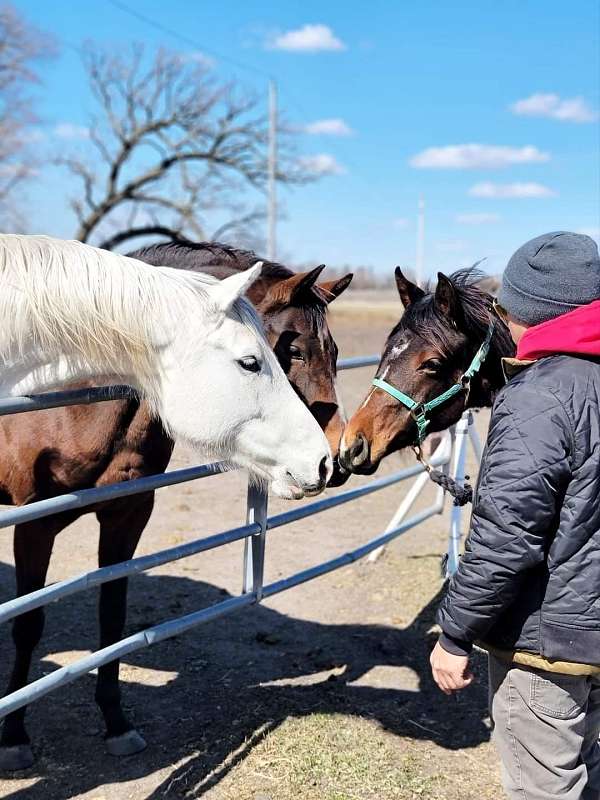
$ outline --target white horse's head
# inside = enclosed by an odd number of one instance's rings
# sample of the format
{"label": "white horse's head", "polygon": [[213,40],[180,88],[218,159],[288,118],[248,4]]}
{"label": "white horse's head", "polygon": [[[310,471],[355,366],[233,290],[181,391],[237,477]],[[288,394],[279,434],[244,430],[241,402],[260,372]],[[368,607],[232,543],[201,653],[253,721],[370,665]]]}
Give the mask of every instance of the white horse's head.
{"label": "white horse's head", "polygon": [[206,283],[206,277],[202,276],[209,300],[205,318],[181,319],[179,330],[169,336],[162,355],[164,374],[161,414],[173,431],[204,452],[247,468],[258,477],[271,482],[275,493],[284,498],[296,498],[321,492],[331,474],[332,466],[328,444],[317,422],[293,390],[266,339],[258,315],[243,296],[261,271],[261,262],[251,269],[214,283]]}
{"label": "white horse's head", "polygon": [[114,375],[141,390],[175,438],[183,438],[208,455],[248,468],[256,477],[272,482],[274,492],[285,498],[297,498],[323,490],[333,467],[328,444],[316,421],[291,387],[268,344],[254,309],[242,296],[259,274],[262,265],[219,282],[208,276],[162,267],[156,268],[132,259],[77,243],[36,236],[0,235],[0,394],[26,394],[84,378]]}

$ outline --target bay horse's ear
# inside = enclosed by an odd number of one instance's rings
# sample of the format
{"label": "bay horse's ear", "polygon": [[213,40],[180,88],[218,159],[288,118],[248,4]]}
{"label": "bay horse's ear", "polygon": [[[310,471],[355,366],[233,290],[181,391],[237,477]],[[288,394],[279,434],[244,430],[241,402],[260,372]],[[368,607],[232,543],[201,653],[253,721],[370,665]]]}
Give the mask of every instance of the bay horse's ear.
{"label": "bay horse's ear", "polygon": [[406,308],[423,297],[425,293],[419,286],[413,283],[403,275],[401,269],[398,265],[395,269],[395,281],[402,304]]}
{"label": "bay horse's ear", "polygon": [[298,300],[312,289],[326,265],[322,264],[307,272],[297,273],[281,281],[274,286],[269,293],[273,301],[284,305],[288,305]]}
{"label": "bay horse's ear", "polygon": [[342,294],[349,285],[353,278],[353,274],[349,273],[341,278],[330,281],[326,281],[322,283],[318,284],[318,288],[324,292],[327,303],[330,303]]}
{"label": "bay horse's ear", "polygon": [[261,274],[263,263],[262,261],[258,261],[249,269],[234,274],[208,287],[208,293],[214,305],[221,311],[226,313],[241,296],[244,295]]}
{"label": "bay horse's ear", "polygon": [[452,321],[457,321],[460,309],[460,306],[455,287],[451,280],[440,271],[438,274],[438,281],[435,293],[434,301],[436,309],[443,315],[449,317]]}

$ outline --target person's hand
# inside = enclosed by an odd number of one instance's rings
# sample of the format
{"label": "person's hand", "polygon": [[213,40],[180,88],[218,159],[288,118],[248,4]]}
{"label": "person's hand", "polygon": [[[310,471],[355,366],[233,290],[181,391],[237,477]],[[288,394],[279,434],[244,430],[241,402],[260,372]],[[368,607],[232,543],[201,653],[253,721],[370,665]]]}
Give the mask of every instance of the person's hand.
{"label": "person's hand", "polygon": [[474,675],[468,670],[469,662],[468,656],[453,655],[447,651],[437,642],[431,654],[430,661],[434,680],[438,686],[445,694],[450,695],[454,691],[459,691],[472,683]]}

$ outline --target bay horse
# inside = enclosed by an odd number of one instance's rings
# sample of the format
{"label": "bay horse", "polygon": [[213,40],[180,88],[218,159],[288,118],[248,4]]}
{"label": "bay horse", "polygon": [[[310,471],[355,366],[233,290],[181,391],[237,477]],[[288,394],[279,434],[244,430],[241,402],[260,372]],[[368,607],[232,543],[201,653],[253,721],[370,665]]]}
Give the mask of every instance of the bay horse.
{"label": "bay horse", "polygon": [[[125,480],[155,471],[156,461],[166,468],[175,436],[214,458],[249,468],[259,479],[271,480],[274,492],[283,497],[299,497],[320,492],[333,471],[328,444],[316,421],[291,386],[266,339],[259,317],[243,295],[260,274],[261,263],[220,281],[203,274],[147,265],[137,260],[84,245],[42,237],[0,236],[0,395],[36,392],[69,381],[114,375],[139,389],[144,399],[32,412],[3,419],[0,428],[0,502],[20,505],[75,489]],[[102,567],[130,557],[152,510],[153,494],[129,498],[92,507],[100,522],[99,562]],[[55,535],[82,513],[77,511],[15,526],[15,560],[18,596],[43,587]],[[123,715],[119,695],[117,662],[99,668],[96,698],[105,717],[109,751],[119,754],[138,751],[145,744]],[[15,691],[26,683],[33,649],[42,634],[44,614],[38,609],[16,618],[12,629],[17,653],[7,692]],[[0,766],[9,769],[30,766],[33,756],[24,723],[24,708],[6,717],[0,741]],[[124,624],[126,581],[103,585],[100,598],[101,648],[120,638]]]}
{"label": "bay horse", "polygon": [[[493,325],[488,354],[467,388],[429,412],[427,433],[445,430],[458,421],[465,409],[491,406],[495,395],[504,383],[501,359],[514,355],[514,346],[507,328],[492,309],[493,298],[477,285],[483,276],[474,268],[459,270],[448,277],[439,272],[435,291],[422,289],[407,279],[398,266],[395,272],[396,284],[405,312],[389,334],[375,377],[399,390],[420,405],[440,396],[461,380]],[[383,458],[394,452],[418,443],[419,433],[414,416],[407,408],[382,388],[372,387],[364,400],[347,424],[340,448],[340,461],[345,468],[355,473],[373,474]]]}
{"label": "bay horse", "polygon": [[[0,501],[19,505],[68,491],[160,473],[167,468],[173,449],[173,439],[145,401],[130,399],[85,406],[72,406],[0,418],[0,449],[11,456],[0,460]],[[326,323],[327,304],[346,288],[352,276],[316,286],[322,267],[298,275],[280,265],[265,262],[255,282],[245,289],[257,305],[278,359],[294,389],[325,429],[336,453],[345,420],[335,385],[336,347]],[[55,536],[83,513],[95,512],[100,524],[99,566],[105,566],[131,558],[153,510],[154,493],[150,492],[15,526],[15,561],[18,595],[43,587]],[[132,254],[154,265],[173,265],[193,272],[199,269],[227,281],[242,279],[258,260],[254,253],[211,243],[192,245],[156,245]],[[115,661],[98,669],[96,699],[105,720],[107,749],[114,755],[133,754],[146,746],[123,712],[118,681],[119,661]],[[14,691],[27,683],[32,654],[43,633],[44,611],[40,608],[16,618],[12,627],[17,656],[7,691]],[[121,639],[126,617],[127,578],[102,585],[99,598],[100,648]],[[7,716],[0,741],[0,765],[14,769],[28,767],[34,760],[24,722],[25,708]],[[176,323],[184,334],[189,328],[186,316],[179,317]],[[343,482],[347,474],[338,469],[329,482]]]}

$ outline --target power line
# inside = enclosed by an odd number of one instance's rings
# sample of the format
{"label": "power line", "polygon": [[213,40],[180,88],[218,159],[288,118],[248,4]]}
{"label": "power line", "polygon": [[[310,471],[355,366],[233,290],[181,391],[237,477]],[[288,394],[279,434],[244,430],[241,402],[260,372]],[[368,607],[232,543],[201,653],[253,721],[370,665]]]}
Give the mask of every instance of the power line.
{"label": "power line", "polygon": [[109,3],[121,11],[158,30],[172,37],[177,39],[190,46],[207,53],[222,61],[229,63],[240,69],[251,71],[264,77],[271,78],[272,76],[266,71],[253,65],[239,61],[213,49],[205,46],[188,36],[179,32],[136,10],[120,0],[109,0]]}

